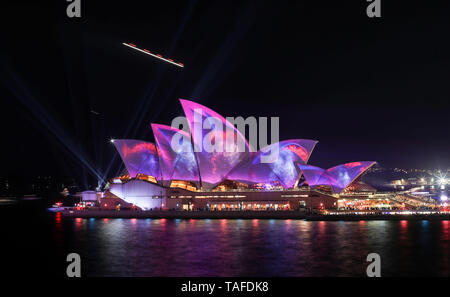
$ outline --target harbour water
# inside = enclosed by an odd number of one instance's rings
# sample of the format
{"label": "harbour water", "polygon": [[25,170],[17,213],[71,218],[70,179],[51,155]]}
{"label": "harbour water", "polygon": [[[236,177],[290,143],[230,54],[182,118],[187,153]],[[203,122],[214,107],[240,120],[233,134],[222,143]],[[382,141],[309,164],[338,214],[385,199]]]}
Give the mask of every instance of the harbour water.
{"label": "harbour water", "polygon": [[80,253],[87,264],[85,274],[95,276],[364,276],[367,264],[366,258],[369,253],[375,252],[381,255],[382,263],[382,271],[385,276],[420,275],[448,276],[450,272],[450,221],[371,221],[349,222],[312,222],[300,220],[229,220],[105,219],[77,219],[55,223],[56,235],[55,243],[62,249],[71,249]]}
{"label": "harbour water", "polygon": [[4,257],[3,267],[10,275],[55,276],[65,276],[67,254],[75,252],[82,257],[82,276],[184,276],[188,277],[201,276],[366,276],[366,258],[369,253],[378,253],[381,257],[382,276],[450,276],[450,220],[352,221],[320,221],[260,219],[165,219],[75,218],[65,219],[60,215],[48,212],[23,209],[18,211],[2,209],[1,252]]}

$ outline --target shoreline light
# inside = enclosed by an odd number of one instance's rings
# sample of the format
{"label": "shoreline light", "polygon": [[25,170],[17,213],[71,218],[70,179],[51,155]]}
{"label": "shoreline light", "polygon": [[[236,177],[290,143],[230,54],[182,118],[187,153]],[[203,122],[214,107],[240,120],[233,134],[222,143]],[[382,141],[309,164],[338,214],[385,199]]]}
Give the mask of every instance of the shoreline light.
{"label": "shoreline light", "polygon": [[149,51],[150,50],[137,48],[135,44],[131,43],[121,43],[124,45],[131,48],[141,52],[159,59],[177,66],[183,68],[184,68],[184,64],[175,62],[171,59],[167,59],[158,54],[154,54]]}

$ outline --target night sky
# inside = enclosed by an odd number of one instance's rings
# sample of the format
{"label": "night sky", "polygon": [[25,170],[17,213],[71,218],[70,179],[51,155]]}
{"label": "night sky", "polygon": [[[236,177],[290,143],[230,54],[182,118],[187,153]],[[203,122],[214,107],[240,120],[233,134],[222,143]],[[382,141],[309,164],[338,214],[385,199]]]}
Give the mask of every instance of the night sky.
{"label": "night sky", "polygon": [[[2,3],[0,62],[0,120],[3,133],[1,149],[3,175],[62,175],[95,181],[95,172],[103,177],[112,177],[121,170],[122,164],[109,140],[113,138],[135,138],[153,141],[150,122],[169,124],[174,117],[182,115],[179,97],[206,105],[224,116],[276,116],[280,118],[280,139],[307,138],[319,141],[310,159],[311,164],[327,168],[345,162],[374,159],[382,167],[446,169],[450,167],[449,109],[450,103],[450,2],[437,4],[421,1],[382,1],[382,18],[370,20],[366,15],[367,2],[363,0],[339,1],[94,1],[82,0],[82,19],[71,19],[66,16],[66,0],[43,3],[36,1],[17,1],[13,4]],[[179,68],[123,46],[121,42],[130,42],[185,64],[185,68]]]}

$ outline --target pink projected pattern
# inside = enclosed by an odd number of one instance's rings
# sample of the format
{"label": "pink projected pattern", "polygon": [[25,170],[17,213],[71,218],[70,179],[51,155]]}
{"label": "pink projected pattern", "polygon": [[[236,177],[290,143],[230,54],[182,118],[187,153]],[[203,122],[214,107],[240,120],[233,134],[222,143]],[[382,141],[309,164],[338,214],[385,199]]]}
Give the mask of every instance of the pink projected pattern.
{"label": "pink projected pattern", "polygon": [[155,177],[158,181],[161,177],[159,165],[159,160],[156,148],[154,144],[152,143],[139,140],[124,140],[120,139],[118,140],[114,140],[115,147],[119,153],[126,168],[131,178],[132,177],[136,177],[137,174],[144,174]]}
{"label": "pink projected pattern", "polygon": [[[199,174],[189,134],[181,130],[166,125],[156,124],[151,124],[153,132],[159,152],[162,177],[164,181],[177,180],[186,180],[195,182],[199,182]],[[178,133],[184,137],[180,137],[180,138],[178,151],[173,150],[171,144],[173,136]]]}
{"label": "pink projected pattern", "polygon": [[[371,161],[346,163],[326,170],[318,167],[307,164],[317,141],[313,140],[299,139],[284,140],[268,146],[257,152],[251,152],[248,143],[242,134],[226,119],[209,108],[191,101],[180,99],[192,136],[188,133],[166,125],[152,124],[152,128],[157,145],[148,142],[137,140],[115,140],[114,143],[132,179],[138,174],[143,174],[155,177],[159,181],[163,180],[168,185],[171,180],[184,180],[202,184],[204,190],[209,190],[225,180],[231,180],[249,183],[268,183],[277,182],[285,188],[294,188],[302,173],[310,187],[315,187],[321,185],[330,186],[334,192],[340,193],[357,178],[376,163]],[[219,147],[221,151],[207,151],[204,146],[205,141]],[[204,121],[210,121],[213,117],[217,122],[209,129],[202,128]],[[231,131],[234,143],[226,143],[226,131]],[[176,149],[173,145],[172,140],[175,135],[179,136]],[[214,125],[221,125],[223,129],[214,129]],[[238,142],[244,146],[238,152]],[[266,163],[262,160],[272,159]]]}
{"label": "pink projected pattern", "polygon": [[321,185],[331,186],[333,192],[337,193],[341,192],[357,178],[377,162],[370,161],[362,161],[360,162],[356,162],[348,163],[340,165],[330,168],[326,170],[315,166],[309,165],[300,164],[299,167],[305,178],[309,186],[313,187]]}
{"label": "pink projected pattern", "polygon": [[[269,145],[265,148],[255,153],[251,153],[250,157],[243,161],[228,174],[226,178],[230,180],[236,180],[244,182],[259,183],[266,183],[275,181],[279,181],[285,188],[290,188],[294,186],[301,172],[295,164],[306,164],[317,142],[313,140],[297,139],[292,139]],[[262,163],[260,159],[264,156],[268,157],[271,150],[278,146],[278,156],[272,163]]]}
{"label": "pink projected pattern", "polygon": [[[248,157],[250,151],[248,143],[242,134],[230,123],[222,116],[210,109],[204,106],[191,101],[180,99],[181,103],[189,125],[191,132],[200,174],[203,186],[207,189],[211,188],[216,184],[222,181],[225,177],[235,166]],[[218,119],[222,124],[222,131],[215,132],[214,129],[199,129],[200,133],[197,135],[198,131],[194,127],[197,125],[201,126],[205,119],[211,117]],[[215,143],[222,151],[207,152],[204,147],[204,139],[206,139],[211,143]],[[234,144],[226,144],[226,136],[227,126],[230,131],[233,131]],[[244,144],[245,152],[238,152],[238,140]],[[197,110],[200,116],[199,123],[195,124],[195,118],[194,114]]]}

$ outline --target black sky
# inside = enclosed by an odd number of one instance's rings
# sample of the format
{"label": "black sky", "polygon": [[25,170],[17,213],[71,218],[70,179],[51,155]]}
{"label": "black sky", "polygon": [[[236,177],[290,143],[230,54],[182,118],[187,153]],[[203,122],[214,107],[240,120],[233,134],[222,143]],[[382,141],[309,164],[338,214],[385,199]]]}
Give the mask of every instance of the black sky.
{"label": "black sky", "polygon": [[[450,168],[449,116],[450,84],[450,3],[431,4],[423,1],[382,1],[382,18],[370,20],[365,13],[367,2],[362,0],[340,1],[82,1],[82,19],[70,19],[64,14],[68,2],[61,0],[43,4],[36,1],[2,3],[0,63],[1,122],[4,134],[1,149],[3,174],[37,174],[66,175],[92,180],[94,171],[109,177],[117,173],[121,166],[109,138],[138,138],[152,140],[150,122],[168,124],[176,116],[183,115],[178,98],[190,99],[205,105],[225,116],[279,116],[281,125],[281,139],[308,138],[320,140],[309,162],[315,165],[329,167],[345,162],[361,160],[374,160],[384,167],[429,168]],[[184,63],[186,67],[181,69],[124,47],[121,42],[130,42]],[[92,108],[101,115],[89,113]]]}

